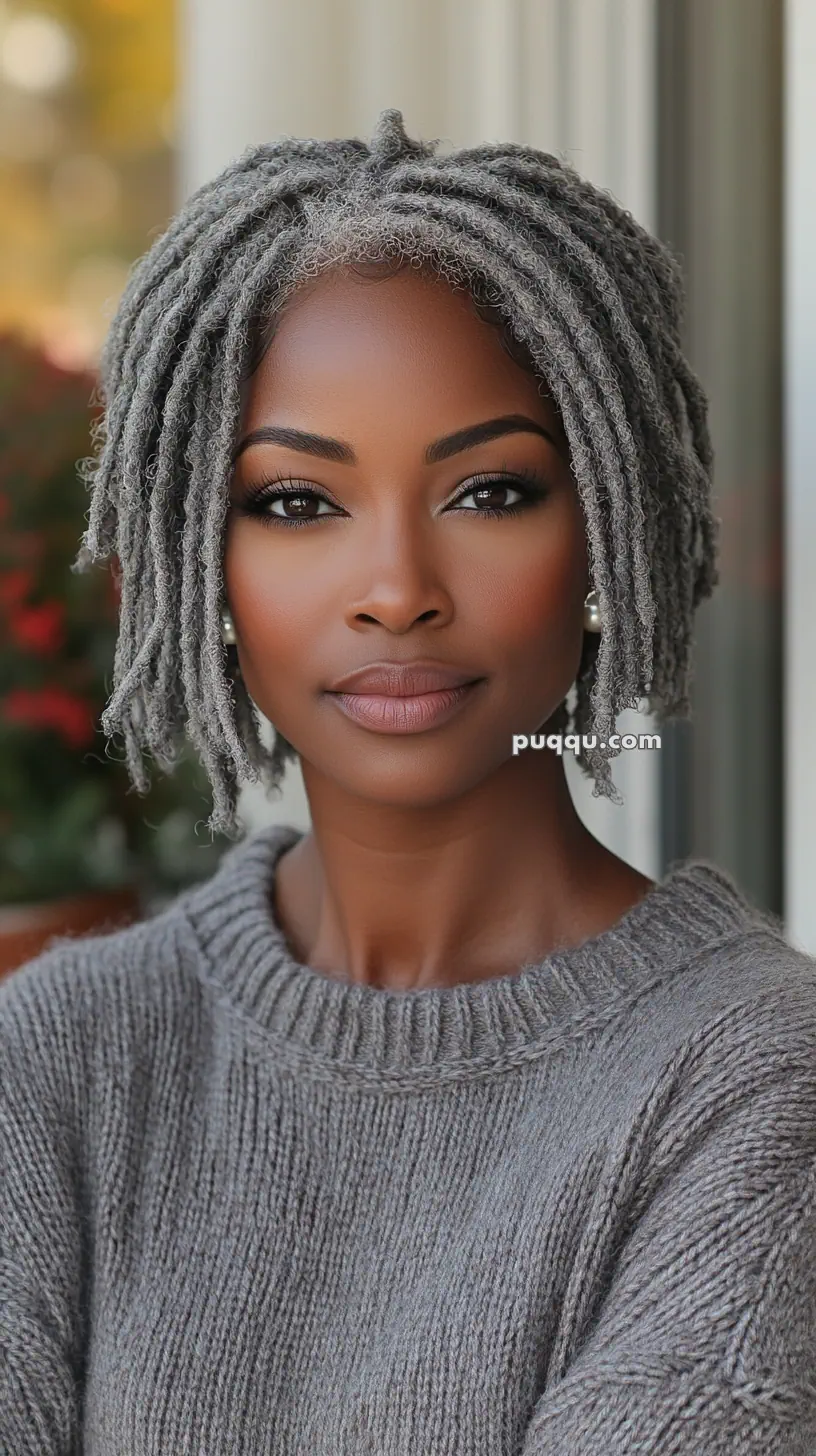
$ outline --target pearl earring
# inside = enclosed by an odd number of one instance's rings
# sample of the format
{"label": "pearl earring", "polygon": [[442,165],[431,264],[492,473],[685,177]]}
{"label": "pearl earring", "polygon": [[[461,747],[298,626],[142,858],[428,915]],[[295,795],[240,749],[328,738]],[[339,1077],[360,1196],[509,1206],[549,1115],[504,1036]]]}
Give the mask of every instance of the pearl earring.
{"label": "pearl earring", "polygon": [[584,604],[584,630],[594,633],[600,633],[602,629],[602,622],[598,595],[597,591],[591,590],[586,597]]}
{"label": "pearl earring", "polygon": [[233,621],[230,612],[225,608],[221,613],[221,637],[225,645],[234,645],[237,640]]}

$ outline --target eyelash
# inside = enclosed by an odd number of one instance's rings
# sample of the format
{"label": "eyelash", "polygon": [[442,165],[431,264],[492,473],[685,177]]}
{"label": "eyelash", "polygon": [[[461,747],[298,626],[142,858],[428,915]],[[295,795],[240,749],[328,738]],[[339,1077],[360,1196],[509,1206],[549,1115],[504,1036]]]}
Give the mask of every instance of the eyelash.
{"label": "eyelash", "polygon": [[[281,526],[286,529],[310,526],[321,520],[330,519],[329,515],[306,518],[288,518],[262,509],[271,501],[293,497],[311,496],[333,505],[328,496],[311,486],[301,485],[296,477],[277,473],[271,476],[263,475],[236,508],[240,514],[251,516],[274,528]],[[448,509],[477,491],[492,486],[505,486],[522,491],[522,500],[507,506],[476,508],[466,513],[483,518],[509,517],[522,512],[546,497],[549,492],[534,471],[526,468],[512,471],[476,474],[469,480],[467,489],[460,492],[449,505]],[[287,489],[275,489],[286,484],[293,488]]]}

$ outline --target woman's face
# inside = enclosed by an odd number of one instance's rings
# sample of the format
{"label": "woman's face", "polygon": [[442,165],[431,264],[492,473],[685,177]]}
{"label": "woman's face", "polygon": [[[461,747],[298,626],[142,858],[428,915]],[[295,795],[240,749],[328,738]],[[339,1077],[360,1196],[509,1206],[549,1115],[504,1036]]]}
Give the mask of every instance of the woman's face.
{"label": "woman's face", "polygon": [[[580,665],[588,574],[584,521],[557,412],[534,378],[504,351],[497,330],[478,316],[467,294],[407,267],[392,277],[374,280],[339,269],[313,280],[291,299],[259,368],[246,384],[229,509],[224,563],[226,594],[236,631],[241,672],[250,697],[300,754],[306,776],[317,773],[352,795],[390,805],[431,806],[473,789],[511,759],[513,734],[537,732],[565,698]],[[391,683],[410,703],[387,695],[384,684],[351,683],[342,697],[340,678],[371,665],[404,666],[439,665],[443,676]],[[477,440],[473,428],[508,419]],[[284,432],[273,439],[252,438],[265,430]]]}

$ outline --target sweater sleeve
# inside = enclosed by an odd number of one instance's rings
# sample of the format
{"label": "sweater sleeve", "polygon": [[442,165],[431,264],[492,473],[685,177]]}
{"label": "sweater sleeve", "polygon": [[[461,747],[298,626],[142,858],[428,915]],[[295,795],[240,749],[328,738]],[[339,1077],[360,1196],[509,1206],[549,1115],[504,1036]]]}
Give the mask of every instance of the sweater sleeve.
{"label": "sweater sleeve", "polygon": [[[559,1355],[525,1433],[521,1456],[622,1456],[636,1451],[646,1456],[815,1456],[816,1437],[816,997],[797,989],[786,1009],[769,997],[761,1006],[732,1008],[675,1058],[643,1107],[642,1123],[621,1142],[600,1207],[613,1208],[606,1225],[585,1233],[609,1250],[597,1302],[581,1288],[569,1291],[574,1306],[587,1302],[579,1338]],[[616,1202],[616,1193],[635,1186],[628,1209]],[[620,1233],[610,1239],[610,1225],[620,1220]]]}
{"label": "sweater sleeve", "polygon": [[72,1085],[80,1075],[81,1058],[75,1046],[70,1012],[72,968],[77,952],[68,947],[47,952],[0,983],[0,1451],[18,1456],[72,1456],[81,1451],[80,1416],[83,1355],[87,1236],[82,1211],[82,1173]]}

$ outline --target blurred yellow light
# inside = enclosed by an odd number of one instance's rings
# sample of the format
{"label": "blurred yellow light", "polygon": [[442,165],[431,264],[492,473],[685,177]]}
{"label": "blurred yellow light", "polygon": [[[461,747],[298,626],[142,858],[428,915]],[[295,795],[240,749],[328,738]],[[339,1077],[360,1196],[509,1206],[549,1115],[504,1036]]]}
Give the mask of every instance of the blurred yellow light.
{"label": "blurred yellow light", "polygon": [[112,317],[129,276],[129,265],[123,260],[109,254],[89,254],[75,266],[68,279],[67,298],[72,309],[86,317],[98,330],[104,330]]}
{"label": "blurred yellow light", "polygon": [[51,180],[51,202],[61,221],[69,225],[88,225],[106,221],[115,213],[119,203],[121,188],[119,177],[113,167],[102,157],[92,154],[78,154],[67,158],[55,167]]}
{"label": "blurred yellow light", "polygon": [[72,309],[65,307],[53,306],[41,310],[38,319],[43,350],[51,361],[60,367],[81,369],[94,366],[98,359],[99,345],[99,331],[94,329]]}
{"label": "blurred yellow light", "polygon": [[55,89],[66,81],[74,69],[76,61],[76,49],[73,39],[64,26],[53,17],[45,14],[29,13],[16,16],[6,25],[0,46],[0,70],[7,81],[26,91],[43,92]]}
{"label": "blurred yellow light", "polygon": [[143,0],[96,0],[97,9],[123,15],[138,16],[143,8]]}
{"label": "blurred yellow light", "polygon": [[46,159],[57,151],[63,135],[63,125],[49,101],[37,96],[6,87],[0,89],[0,157],[8,161],[24,163]]}
{"label": "blurred yellow light", "polygon": [[176,147],[178,140],[179,122],[177,102],[174,96],[162,106],[158,115],[158,121],[160,133],[166,144],[170,147]]}

